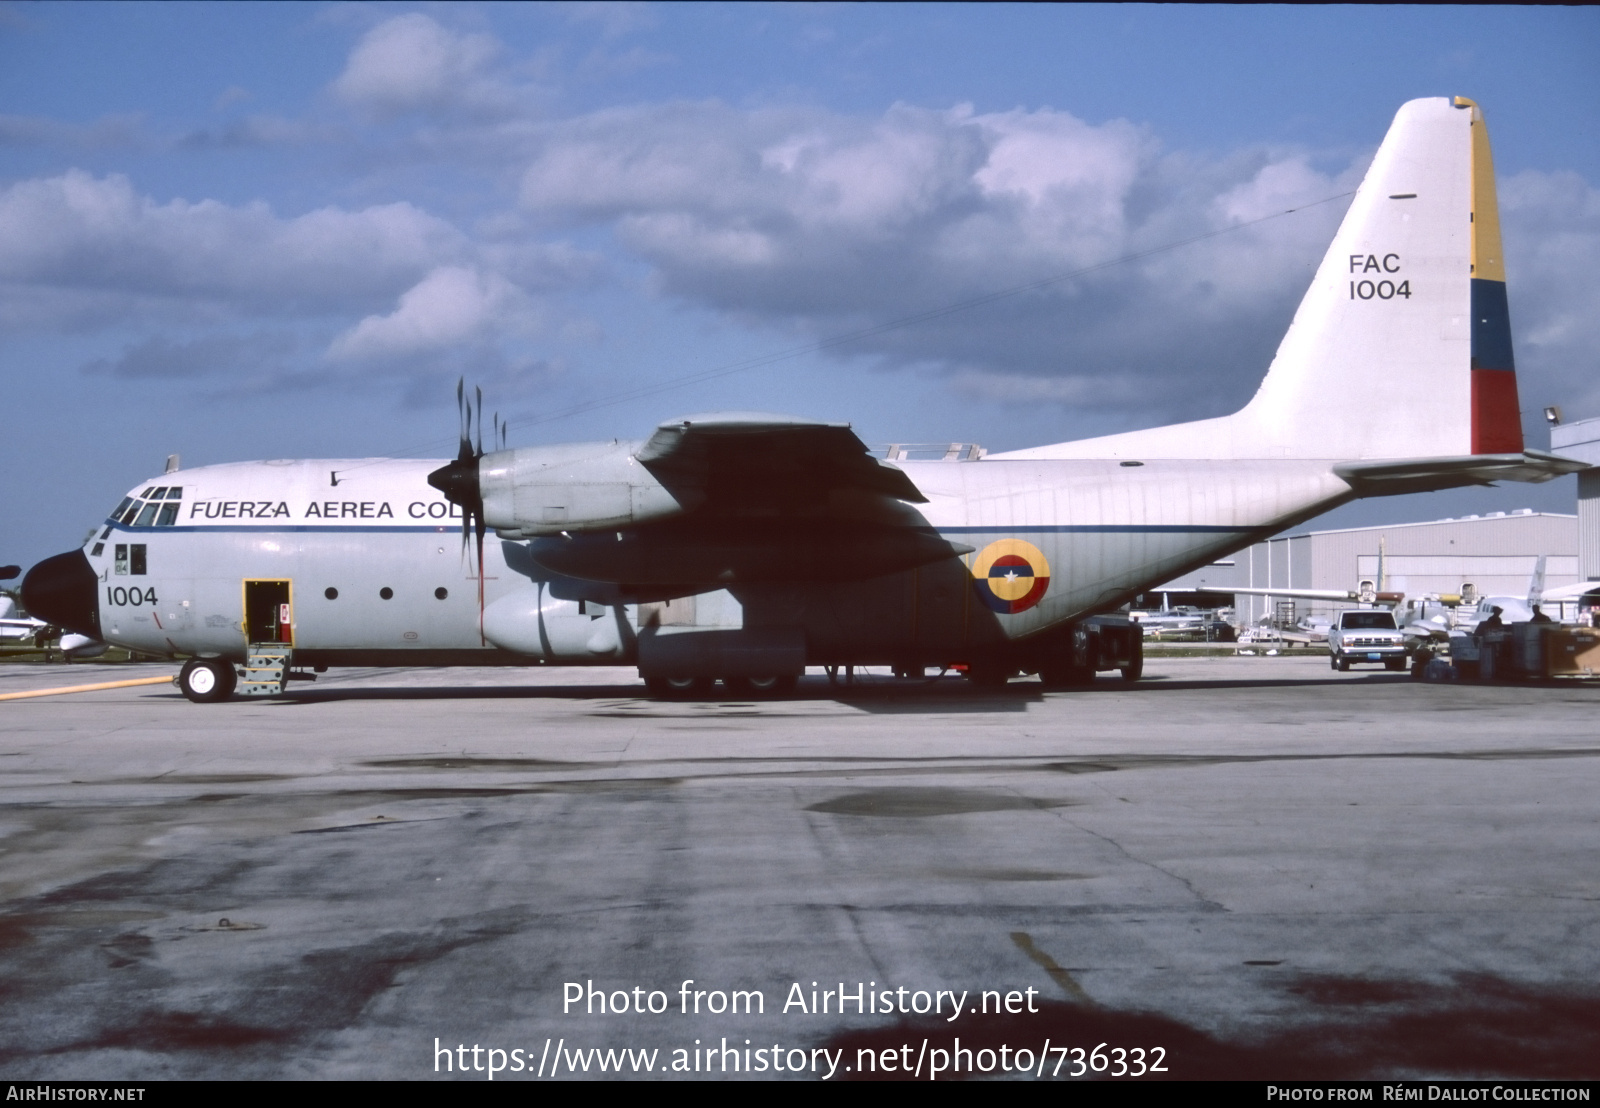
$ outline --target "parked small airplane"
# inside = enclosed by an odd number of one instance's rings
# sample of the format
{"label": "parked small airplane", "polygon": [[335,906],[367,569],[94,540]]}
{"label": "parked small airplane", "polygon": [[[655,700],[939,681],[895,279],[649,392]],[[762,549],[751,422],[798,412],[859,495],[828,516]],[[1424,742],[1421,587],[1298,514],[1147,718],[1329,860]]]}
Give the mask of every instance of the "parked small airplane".
{"label": "parked small airplane", "polygon": [[[37,641],[49,626],[44,620],[19,615],[15,599],[7,590],[0,590],[0,641]],[[20,566],[0,566],[0,580],[12,580],[20,575]]]}
{"label": "parked small airplane", "polygon": [[1373,580],[1363,580],[1355,590],[1272,589],[1238,588],[1237,593],[1292,598],[1320,599],[1337,602],[1355,602],[1364,607],[1383,607],[1393,612],[1399,630],[1415,640],[1447,641],[1452,631],[1470,632],[1498,608],[1504,624],[1534,620],[1536,607],[1551,619],[1551,604],[1558,615],[1564,603],[1572,603],[1600,590],[1600,582],[1582,582],[1551,589],[1545,587],[1546,555],[1538,555],[1524,596],[1496,595],[1478,597],[1470,585],[1464,584],[1461,593],[1445,595],[1408,596],[1400,591],[1377,591]]}
{"label": "parked small airplane", "polygon": [[455,461],[356,460],[251,462],[172,472],[136,485],[82,548],[40,562],[23,582],[27,608],[59,626],[150,654],[189,655],[178,684],[195,701],[283,690],[293,665],[636,664],[655,694],[703,695],[718,678],[739,693],[784,689],[809,665],[957,666],[983,685],[1034,672],[1054,686],[1090,679],[1099,668],[1139,675],[1139,628],[1108,614],[1141,592],[1353,499],[1500,481],[1544,481],[1584,466],[1523,447],[1490,150],[1481,112],[1469,99],[1415,100],[1401,107],[1253,400],[1226,417],[999,454],[953,449],[937,461],[875,459],[846,424],[749,413],[696,416],[663,423],[648,439],[483,451],[462,396],[462,445]]}
{"label": "parked small airplane", "polygon": [[[1476,603],[1459,607],[1454,614],[1453,628],[1470,632],[1483,620],[1488,619],[1495,608],[1499,608],[1502,623],[1508,624],[1533,620],[1538,614],[1559,620],[1564,605],[1595,607],[1590,598],[1600,592],[1600,581],[1583,581],[1548,589],[1545,584],[1546,556],[1539,555],[1524,596],[1492,595],[1479,598]],[[1568,609],[1569,618],[1579,614]]]}

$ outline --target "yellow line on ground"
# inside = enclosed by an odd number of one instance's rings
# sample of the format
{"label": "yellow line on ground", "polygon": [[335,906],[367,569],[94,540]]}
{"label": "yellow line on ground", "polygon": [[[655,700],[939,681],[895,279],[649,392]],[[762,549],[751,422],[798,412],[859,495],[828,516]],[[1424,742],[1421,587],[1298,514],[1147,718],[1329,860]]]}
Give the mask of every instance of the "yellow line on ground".
{"label": "yellow line on ground", "polygon": [[0,694],[0,700],[7,700],[112,689],[172,682],[171,676],[162,676],[47,689]]}

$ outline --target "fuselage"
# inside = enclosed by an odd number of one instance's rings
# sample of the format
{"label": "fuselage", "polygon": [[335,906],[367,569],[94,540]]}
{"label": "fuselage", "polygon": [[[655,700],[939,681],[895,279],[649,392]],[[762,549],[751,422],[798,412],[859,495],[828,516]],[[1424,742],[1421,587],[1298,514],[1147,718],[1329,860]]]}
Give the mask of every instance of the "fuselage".
{"label": "fuselage", "polygon": [[[437,460],[344,459],[237,463],[181,471],[142,483],[96,531],[81,552],[94,579],[93,630],[108,642],[148,654],[243,658],[251,641],[282,639],[304,665],[615,664],[633,661],[634,635],[649,627],[782,628],[802,635],[808,664],[961,664],[1038,638],[1346,499],[1351,491],[1325,461],[993,460],[900,463],[927,499],[908,522],[964,552],[886,576],[857,576],[829,559],[828,534],[813,536],[806,555],[820,564],[800,581],[722,580],[684,589],[685,596],[631,601],[611,584],[548,571],[534,557],[538,544],[486,537],[481,578],[474,543],[462,541],[461,512],[425,481]],[[677,526],[693,531],[692,514]]]}

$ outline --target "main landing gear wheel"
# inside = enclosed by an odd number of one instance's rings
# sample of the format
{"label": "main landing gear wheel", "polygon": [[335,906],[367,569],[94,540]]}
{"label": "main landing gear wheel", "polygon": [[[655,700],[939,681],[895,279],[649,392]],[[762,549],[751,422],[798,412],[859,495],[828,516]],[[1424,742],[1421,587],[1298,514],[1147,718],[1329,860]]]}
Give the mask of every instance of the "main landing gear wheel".
{"label": "main landing gear wheel", "polygon": [[1134,638],[1133,647],[1128,664],[1119,668],[1124,680],[1128,682],[1137,682],[1142,676],[1144,659],[1142,638]]}
{"label": "main landing gear wheel", "polygon": [[715,679],[708,677],[653,677],[646,680],[646,688],[654,698],[679,700],[704,699],[710,697]]}
{"label": "main landing gear wheel", "polygon": [[184,696],[195,703],[211,703],[225,700],[232,695],[236,684],[236,674],[231,663],[220,659],[192,658],[184,664],[178,676],[178,685]]}
{"label": "main landing gear wheel", "polygon": [[794,675],[784,676],[722,678],[729,697],[762,698],[768,699],[787,696],[793,693],[797,684],[797,679]]}

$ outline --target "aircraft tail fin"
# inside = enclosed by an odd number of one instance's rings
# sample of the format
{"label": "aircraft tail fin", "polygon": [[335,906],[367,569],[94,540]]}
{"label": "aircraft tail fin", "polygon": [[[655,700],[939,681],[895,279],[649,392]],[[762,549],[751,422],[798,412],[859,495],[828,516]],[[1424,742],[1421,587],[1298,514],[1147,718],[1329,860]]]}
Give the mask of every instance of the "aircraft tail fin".
{"label": "aircraft tail fin", "polygon": [[1523,447],[1492,160],[1483,114],[1473,102],[1461,97],[1413,100],[1401,107],[1307,292],[1255,398],[1236,415],[1012,453],[1011,457],[1324,458],[1350,461],[1520,454]]}

